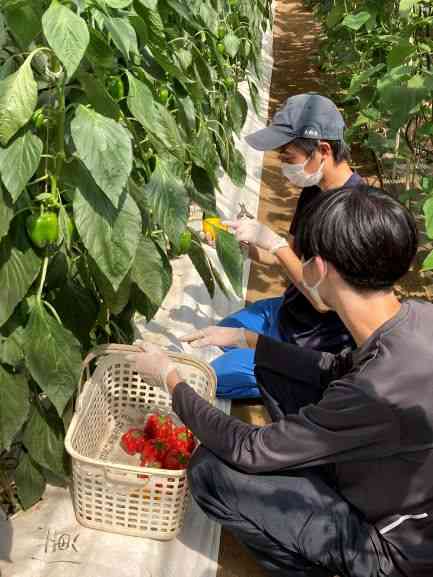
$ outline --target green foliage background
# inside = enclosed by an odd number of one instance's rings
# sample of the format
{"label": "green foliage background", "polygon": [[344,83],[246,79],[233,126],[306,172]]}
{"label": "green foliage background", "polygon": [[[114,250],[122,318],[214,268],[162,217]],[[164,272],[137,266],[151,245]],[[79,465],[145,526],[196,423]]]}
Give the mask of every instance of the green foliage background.
{"label": "green foliage background", "polygon": [[[433,0],[313,0],[306,3],[314,8],[323,25],[324,35],[319,57],[321,69],[332,74],[337,84],[333,97],[343,107],[350,127],[348,138],[353,142],[359,142],[373,154],[382,183],[393,190],[400,190],[400,198],[418,215],[424,219],[427,243],[433,239]],[[426,254],[423,266],[424,270],[433,270],[433,251]]]}

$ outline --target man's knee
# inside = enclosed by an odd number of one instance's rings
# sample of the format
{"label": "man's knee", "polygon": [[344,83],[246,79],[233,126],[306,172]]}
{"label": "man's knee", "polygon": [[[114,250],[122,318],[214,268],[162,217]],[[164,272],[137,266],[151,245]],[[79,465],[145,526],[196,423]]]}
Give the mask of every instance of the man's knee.
{"label": "man's knee", "polygon": [[213,454],[210,451],[201,445],[200,445],[191,457],[187,470],[187,474],[189,485],[191,492],[194,488],[203,486],[201,485],[207,484],[206,473],[208,468],[207,463]]}
{"label": "man's knee", "polygon": [[222,522],[233,519],[234,511],[233,503],[235,502],[238,489],[238,478],[241,474],[232,469],[210,451],[204,447],[200,446],[191,458],[187,472],[190,491],[195,501],[207,515],[220,522]]}
{"label": "man's knee", "polygon": [[198,497],[205,493],[214,492],[214,471],[224,465],[213,453],[203,446],[199,446],[193,455],[189,463],[187,473],[190,491],[194,497]]}

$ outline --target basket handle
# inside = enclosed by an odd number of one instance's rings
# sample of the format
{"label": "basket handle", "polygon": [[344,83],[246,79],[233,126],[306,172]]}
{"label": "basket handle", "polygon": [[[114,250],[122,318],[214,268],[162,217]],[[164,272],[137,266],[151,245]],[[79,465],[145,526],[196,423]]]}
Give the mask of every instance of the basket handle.
{"label": "basket handle", "polygon": [[132,487],[137,487],[142,488],[150,483],[150,476],[143,474],[146,478],[136,479],[137,480],[129,479],[125,478],[125,475],[117,474],[110,469],[105,467],[104,471],[105,479],[108,483],[112,483],[118,485],[124,485]]}
{"label": "basket handle", "polygon": [[128,345],[111,343],[106,345],[99,345],[87,354],[82,363],[81,368],[80,376],[78,384],[78,391],[77,400],[80,397],[84,384],[91,376],[90,369],[90,363],[99,356],[117,353],[127,353],[142,352],[141,348],[135,345]]}

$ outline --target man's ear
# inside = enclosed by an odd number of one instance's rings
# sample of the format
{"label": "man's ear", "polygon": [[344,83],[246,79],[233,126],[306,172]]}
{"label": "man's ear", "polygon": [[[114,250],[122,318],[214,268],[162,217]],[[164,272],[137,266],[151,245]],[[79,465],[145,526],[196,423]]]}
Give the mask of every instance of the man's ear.
{"label": "man's ear", "polygon": [[315,264],[319,273],[321,279],[322,278],[327,275],[328,269],[328,265],[327,261],[326,261],[319,256],[315,256]]}
{"label": "man's ear", "polygon": [[329,143],[324,141],[320,141],[319,144],[319,151],[325,161],[328,158],[333,158],[333,154],[332,149]]}

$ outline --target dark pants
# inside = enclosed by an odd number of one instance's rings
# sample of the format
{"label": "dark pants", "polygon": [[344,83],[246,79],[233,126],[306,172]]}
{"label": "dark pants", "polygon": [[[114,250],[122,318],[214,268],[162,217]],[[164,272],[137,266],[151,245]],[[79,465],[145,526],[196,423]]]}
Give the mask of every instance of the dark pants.
{"label": "dark pants", "polygon": [[[188,473],[192,495],[204,512],[234,534],[253,554],[270,575],[282,577],[334,577],[381,577],[395,574],[386,542],[378,533],[334,488],[332,468],[320,467],[262,474],[249,474],[239,471],[225,463],[204,447],[200,447],[191,460]],[[264,400],[273,421],[311,401],[316,402],[320,396],[320,391],[305,391],[281,382],[278,375],[263,375],[257,370],[258,382],[267,379],[267,391],[262,390]],[[269,378],[273,384],[270,390]]]}

